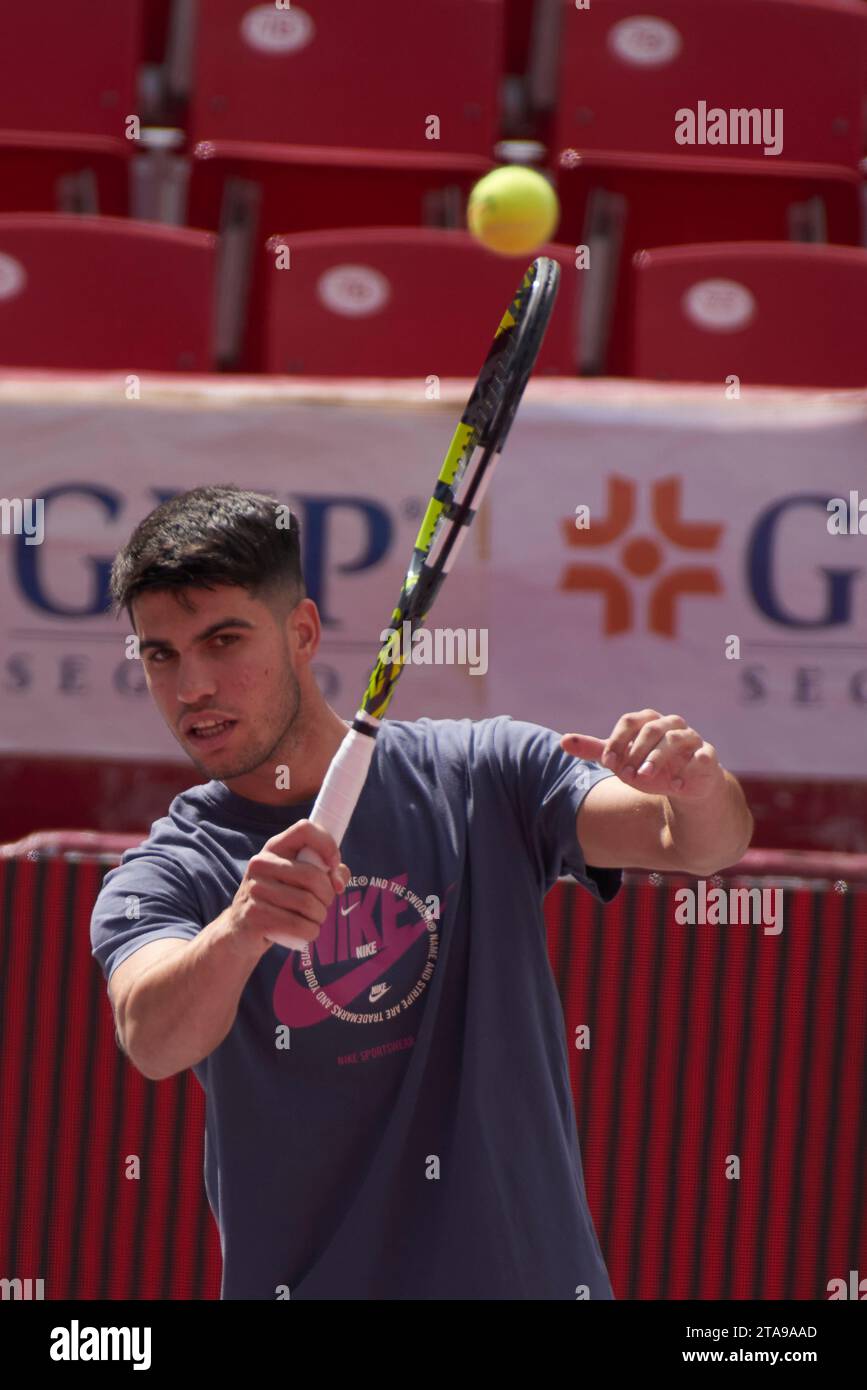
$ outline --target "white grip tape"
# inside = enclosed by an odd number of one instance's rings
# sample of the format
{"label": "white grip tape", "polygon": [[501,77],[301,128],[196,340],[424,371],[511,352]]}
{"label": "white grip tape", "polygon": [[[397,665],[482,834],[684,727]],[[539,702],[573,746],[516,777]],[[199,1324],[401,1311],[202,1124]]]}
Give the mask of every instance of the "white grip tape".
{"label": "white grip tape", "polygon": [[[311,821],[328,832],[339,846],[340,845],[366,780],[375,747],[375,738],[350,728],[332,760],[310,816]],[[304,862],[318,862],[315,852],[306,847],[297,857]]]}
{"label": "white grip tape", "polygon": [[[339,846],[341,842],[366,780],[375,745],[375,738],[349,729],[331,763],[309,818],[315,824],[326,830]],[[270,932],[268,939],[291,949],[304,950],[310,945],[308,941],[278,931]],[[296,857],[299,862],[312,863],[323,870],[327,865],[310,846],[305,846]]]}

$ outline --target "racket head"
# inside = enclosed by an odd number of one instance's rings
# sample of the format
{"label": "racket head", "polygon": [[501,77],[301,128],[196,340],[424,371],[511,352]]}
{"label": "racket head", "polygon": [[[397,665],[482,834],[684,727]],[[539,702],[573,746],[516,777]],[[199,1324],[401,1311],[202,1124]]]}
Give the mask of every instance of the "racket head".
{"label": "racket head", "polygon": [[[498,452],[502,451],[541,348],[556,299],[561,272],[559,263],[551,258],[539,257],[529,267],[516,296],[515,340],[508,369],[508,377],[492,420],[481,442],[492,446]],[[535,271],[529,284],[526,279]]]}
{"label": "racket head", "polygon": [[502,451],[540,350],[555,302],[561,270],[557,261],[540,256],[530,264],[502,318],[451,441],[416,538],[412,558],[376,662],[370,674],[359,712],[383,718],[406,659],[405,623],[410,637],[424,622],[475,513],[472,504],[480,500],[497,455]]}

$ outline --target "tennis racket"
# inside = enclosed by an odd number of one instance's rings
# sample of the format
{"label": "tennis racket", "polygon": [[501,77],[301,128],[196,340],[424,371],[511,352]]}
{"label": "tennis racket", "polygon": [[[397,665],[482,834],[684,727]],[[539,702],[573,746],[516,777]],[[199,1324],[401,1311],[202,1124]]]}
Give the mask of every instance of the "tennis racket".
{"label": "tennis racket", "polygon": [[[413,553],[386,636],[352,725],[330,765],[309,818],[340,843],[364,785],[374,750],[376,737],[404,665],[406,642],[396,643],[392,634],[411,635],[424,624],[488,487],[540,349],[556,297],[560,271],[558,262],[541,256],[530,264],[514,297],[501,320],[483,366],[448,449],[413,548]],[[308,949],[308,941],[275,931],[268,939],[293,949]],[[325,867],[317,853],[306,846],[297,858]]]}

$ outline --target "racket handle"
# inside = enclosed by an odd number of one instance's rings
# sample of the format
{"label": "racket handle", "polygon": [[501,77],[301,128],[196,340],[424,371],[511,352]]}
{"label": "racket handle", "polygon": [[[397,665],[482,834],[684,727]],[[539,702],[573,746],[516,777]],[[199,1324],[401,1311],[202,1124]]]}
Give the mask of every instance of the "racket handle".
{"label": "racket handle", "polygon": [[[373,716],[359,711],[352,727],[346,734],[330,765],[310,815],[311,822],[327,831],[339,847],[366,780],[373,754],[380,721]],[[275,930],[266,938],[291,949],[306,950],[310,942]],[[311,863],[322,869],[327,868],[324,862],[313,848],[306,846],[297,855],[298,862]]]}
{"label": "racket handle", "polygon": [[[373,716],[359,713],[332,760],[310,815],[310,821],[328,831],[339,847],[366,780],[373,754],[380,721]],[[297,857],[303,862],[313,862],[324,868],[318,854],[306,846]]]}

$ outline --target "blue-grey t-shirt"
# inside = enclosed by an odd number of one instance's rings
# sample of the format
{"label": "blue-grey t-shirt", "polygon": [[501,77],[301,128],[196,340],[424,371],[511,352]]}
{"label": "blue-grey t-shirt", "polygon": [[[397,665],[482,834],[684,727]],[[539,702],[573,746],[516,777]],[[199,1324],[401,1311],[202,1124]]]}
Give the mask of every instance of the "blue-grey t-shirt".
{"label": "blue-grey t-shirt", "polygon": [[[503,716],[481,720],[383,721],[367,782],[340,850],[355,878],[333,905],[309,954],[272,945],[249,976],[231,1032],[193,1071],[206,1092],[205,1186],[222,1238],[224,1299],[575,1299],[584,1285],[594,1300],[613,1296],[586,1199],[569,1075],[563,1014],[546,951],[542,898],[558,877],[567,872],[605,903],[620,889],[621,871],[586,868],[576,834],[576,814],[587,789],[610,772],[562,752],[557,733]],[[232,902],[249,858],[274,835],[310,813],[312,801],[281,807],[256,803],[214,780],[178,795],[146,839],[106,875],[91,921],[92,950],[106,976],[139,947],[162,936],[192,939]],[[138,915],[126,915],[133,894]]]}

